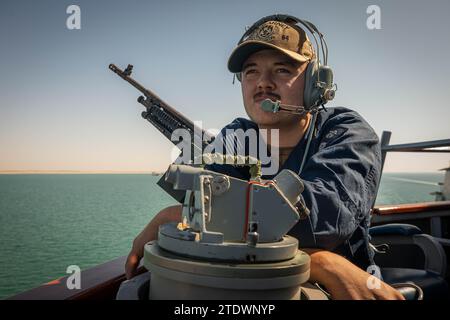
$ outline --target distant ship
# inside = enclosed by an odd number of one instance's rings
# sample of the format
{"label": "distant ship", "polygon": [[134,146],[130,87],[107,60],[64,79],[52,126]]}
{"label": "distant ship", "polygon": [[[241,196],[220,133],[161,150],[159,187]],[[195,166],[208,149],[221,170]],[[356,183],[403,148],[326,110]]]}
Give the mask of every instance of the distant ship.
{"label": "distant ship", "polygon": [[445,171],[445,173],[444,182],[439,183],[440,187],[441,185],[441,190],[436,192],[431,193],[431,194],[436,196],[436,201],[446,201],[450,200],[450,165],[449,167],[438,170],[441,171]]}

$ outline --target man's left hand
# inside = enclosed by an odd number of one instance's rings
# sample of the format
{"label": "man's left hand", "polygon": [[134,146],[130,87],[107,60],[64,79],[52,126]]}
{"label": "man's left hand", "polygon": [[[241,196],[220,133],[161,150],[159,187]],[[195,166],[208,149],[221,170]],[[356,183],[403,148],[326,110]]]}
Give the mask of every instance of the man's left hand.
{"label": "man's left hand", "polygon": [[405,300],[401,293],[381,280],[375,279],[380,282],[373,288],[369,284],[371,275],[358,267],[343,257],[329,251],[314,249],[301,249],[310,255],[311,259],[311,270],[310,281],[324,285],[331,296],[332,300]]}

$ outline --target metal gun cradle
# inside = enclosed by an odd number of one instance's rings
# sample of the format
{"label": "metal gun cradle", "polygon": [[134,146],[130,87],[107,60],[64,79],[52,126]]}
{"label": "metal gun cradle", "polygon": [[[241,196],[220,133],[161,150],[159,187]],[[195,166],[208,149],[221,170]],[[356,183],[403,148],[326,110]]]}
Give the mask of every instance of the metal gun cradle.
{"label": "metal gun cradle", "polygon": [[[182,208],[182,221],[178,223],[170,223],[160,226],[158,240],[147,243],[144,249],[144,266],[151,272],[140,276],[145,283],[149,281],[148,298],[153,299],[299,299],[302,295],[302,286],[309,280],[310,260],[308,255],[298,249],[298,239],[285,235],[297,222],[300,217],[298,210],[295,206],[303,189],[303,184],[296,174],[288,170],[283,170],[271,181],[254,180],[246,181],[203,169],[184,165],[171,165],[164,178],[175,189],[186,191],[186,196]],[[132,284],[128,290],[124,284],[119,291],[118,298],[125,298],[132,292],[138,292]]]}

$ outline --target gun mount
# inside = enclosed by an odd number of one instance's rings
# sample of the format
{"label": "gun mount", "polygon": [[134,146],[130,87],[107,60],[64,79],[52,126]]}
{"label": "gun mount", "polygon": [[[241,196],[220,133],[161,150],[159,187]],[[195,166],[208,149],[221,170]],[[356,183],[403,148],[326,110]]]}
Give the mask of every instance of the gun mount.
{"label": "gun mount", "polygon": [[[288,170],[281,171],[273,180],[265,181],[258,179],[247,181],[203,169],[185,165],[171,165],[164,178],[175,190],[183,190],[186,194],[185,200],[182,206],[182,221],[178,223],[170,223],[159,226],[158,240],[147,243],[144,249],[144,265],[151,273],[139,277],[150,282],[148,298],[153,299],[300,299],[302,288],[309,278],[310,257],[305,253],[298,250],[298,239],[285,235],[299,221],[300,215],[296,206],[304,186],[296,174]],[[119,291],[118,298],[126,299],[130,293],[136,293],[135,287],[123,285]]]}

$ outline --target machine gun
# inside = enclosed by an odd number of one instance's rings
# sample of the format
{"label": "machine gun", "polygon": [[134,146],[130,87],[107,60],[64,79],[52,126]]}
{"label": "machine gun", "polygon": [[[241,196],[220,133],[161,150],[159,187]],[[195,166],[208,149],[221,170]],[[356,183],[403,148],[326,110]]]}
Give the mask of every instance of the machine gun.
{"label": "machine gun", "polygon": [[[169,105],[150,90],[145,88],[131,77],[133,66],[129,64],[125,70],[122,70],[113,64],[109,64],[109,69],[140,91],[144,96],[138,97],[137,101],[145,106],[146,110],[141,114],[143,118],[147,120],[157,128],[165,137],[173,142],[171,138],[173,132],[178,129],[185,129],[191,134],[191,143],[193,148],[202,150],[215,139],[209,133],[198,127],[189,119]],[[202,145],[195,145],[196,139],[194,139],[196,135],[202,141]]]}
{"label": "machine gun", "polygon": [[[190,160],[193,162],[196,153],[202,154],[206,146],[213,142],[214,137],[207,132],[195,125],[192,121],[165,102],[150,90],[144,87],[131,77],[133,65],[129,64],[124,71],[113,64],[109,64],[109,69],[140,91],[144,95],[138,97],[137,101],[143,105],[146,109],[141,115],[145,119],[153,125],[168,139],[174,143],[171,138],[174,131],[178,129],[184,129],[190,134],[191,154]],[[177,190],[173,190],[172,186],[167,184],[163,177],[158,181],[158,185],[178,201],[182,202],[184,197],[184,193]]]}

